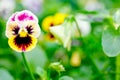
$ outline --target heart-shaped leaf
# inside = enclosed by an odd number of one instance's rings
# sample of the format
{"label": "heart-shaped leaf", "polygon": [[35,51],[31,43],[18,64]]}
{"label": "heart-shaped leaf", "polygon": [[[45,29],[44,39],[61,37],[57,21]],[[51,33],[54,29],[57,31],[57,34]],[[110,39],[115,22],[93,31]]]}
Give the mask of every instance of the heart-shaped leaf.
{"label": "heart-shaped leaf", "polygon": [[103,50],[107,56],[111,57],[115,57],[116,56],[120,53],[120,34],[117,29],[116,31],[114,27],[109,27],[107,26],[103,32],[102,39],[102,44]]}
{"label": "heart-shaped leaf", "polygon": [[1,68],[0,71],[0,80],[14,80],[14,79],[10,73],[5,69]]}
{"label": "heart-shaped leaf", "polygon": [[68,76],[63,76],[58,79],[60,80],[73,80],[73,78]]}
{"label": "heart-shaped leaf", "polygon": [[47,73],[44,69],[40,67],[36,67],[36,73],[40,76],[42,80],[47,80]]}

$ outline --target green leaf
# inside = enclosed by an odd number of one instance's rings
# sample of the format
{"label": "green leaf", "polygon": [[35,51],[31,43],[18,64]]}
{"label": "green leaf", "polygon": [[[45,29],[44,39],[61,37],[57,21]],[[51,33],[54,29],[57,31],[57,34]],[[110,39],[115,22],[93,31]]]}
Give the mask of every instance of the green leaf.
{"label": "green leaf", "polygon": [[64,77],[60,77],[59,80],[74,80],[74,79],[68,76],[62,76]]}
{"label": "green leaf", "polygon": [[8,71],[2,68],[1,70],[0,68],[0,80],[15,80],[13,78]]}
{"label": "green leaf", "polygon": [[36,69],[36,73],[40,76],[42,80],[46,80],[47,78],[47,72],[43,69],[41,67],[37,67]]}
{"label": "green leaf", "polygon": [[103,50],[107,56],[112,57],[113,57],[117,56],[120,52],[120,34],[117,29],[116,31],[115,28],[111,27],[106,27],[104,31],[103,30],[102,40],[102,44]]}
{"label": "green leaf", "polygon": [[65,71],[65,69],[61,63],[59,62],[53,62],[55,63],[51,63],[50,66],[50,67],[54,69],[59,73],[63,71]]}
{"label": "green leaf", "polygon": [[26,54],[25,54],[27,58],[29,63],[30,63],[30,67],[31,66],[34,68],[40,66],[38,67],[43,67],[47,61],[47,58],[44,52],[41,47],[37,46],[31,51],[30,52],[26,52]]}

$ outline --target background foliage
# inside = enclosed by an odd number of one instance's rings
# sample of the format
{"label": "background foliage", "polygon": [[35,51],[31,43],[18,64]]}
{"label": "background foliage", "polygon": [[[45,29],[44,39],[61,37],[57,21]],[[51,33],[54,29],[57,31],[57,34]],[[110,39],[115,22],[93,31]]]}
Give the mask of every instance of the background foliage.
{"label": "background foliage", "polygon": [[[10,10],[8,5],[12,5],[8,3],[5,7],[7,8],[1,7],[0,8],[0,80],[31,80],[30,76],[25,67],[23,63],[23,61],[21,57],[21,54],[14,51],[8,46],[8,40],[5,35],[5,32],[6,22],[9,16],[14,12],[25,9],[31,10],[34,14],[36,14],[39,19],[39,24],[42,30],[42,33],[38,40],[39,40],[37,45],[35,49],[30,52],[24,54],[27,56],[28,61],[36,79],[37,80],[47,80],[49,71],[49,67],[51,63],[55,62],[59,62],[64,66],[65,70],[65,71],[59,73],[54,69],[50,69],[50,73],[49,77],[53,80],[120,80],[119,74],[120,74],[119,63],[120,59],[119,55],[120,51],[119,46],[120,35],[119,27],[116,31],[115,26],[116,23],[114,21],[113,16],[117,9],[119,9],[120,1],[120,0],[32,0],[36,2],[33,6],[30,0],[6,0],[4,1],[13,2],[13,9]],[[45,37],[44,37],[46,33],[42,28],[42,22],[46,16],[57,14],[55,13],[61,12],[76,16],[76,15],[81,14],[87,15],[87,20],[90,24],[91,25],[91,29],[90,33],[85,36],[72,37],[72,41],[71,50],[69,51],[60,44],[45,39]],[[0,4],[1,4],[4,0],[0,0]],[[117,22],[119,18],[119,14],[118,15],[114,15],[118,17]],[[87,25],[82,24],[83,28]]]}

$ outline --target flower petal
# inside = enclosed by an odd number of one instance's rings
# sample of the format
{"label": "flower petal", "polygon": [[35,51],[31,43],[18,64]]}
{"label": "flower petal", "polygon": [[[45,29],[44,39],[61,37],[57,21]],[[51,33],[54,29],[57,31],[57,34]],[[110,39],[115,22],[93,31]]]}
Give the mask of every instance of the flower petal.
{"label": "flower petal", "polygon": [[37,40],[37,39],[32,36],[28,35],[27,37],[23,37],[23,38],[18,36],[14,36],[10,37],[8,43],[10,47],[14,50],[18,52],[27,52],[31,50],[36,46]]}
{"label": "flower petal", "polygon": [[24,10],[23,11],[14,13],[12,16],[11,15],[7,23],[6,28],[6,35],[8,38],[14,35],[15,32],[16,34],[16,30],[13,29],[17,27],[18,29],[19,27],[18,33],[19,31],[19,30],[23,30],[23,28],[26,32],[27,31],[26,28],[27,27],[31,26],[33,28],[32,32],[31,36],[32,35],[37,38],[40,34],[41,31],[39,25],[38,24],[38,20],[36,16],[32,13],[30,11]]}
{"label": "flower petal", "polygon": [[49,32],[49,27],[54,26],[54,17],[53,16],[49,16],[45,18],[42,23],[42,29],[47,32]]}
{"label": "flower petal", "polygon": [[54,17],[54,23],[55,25],[59,25],[63,23],[65,19],[68,15],[63,13],[56,13]]}
{"label": "flower petal", "polygon": [[[41,32],[41,30],[37,22],[33,21],[27,21],[26,24],[27,24],[26,27],[29,26],[27,27],[31,26],[32,30],[32,31],[31,35],[37,38],[37,36],[38,38]],[[27,29],[27,31],[28,31],[28,30]]]}
{"label": "flower petal", "polygon": [[6,35],[8,38],[14,36],[15,32],[14,30],[16,30],[14,29],[18,27],[18,24],[15,22],[9,22],[9,24],[7,24],[6,31]]}
{"label": "flower petal", "polygon": [[56,40],[56,39],[53,34],[49,33],[45,35],[45,40],[52,42]]}
{"label": "flower petal", "polygon": [[[71,44],[71,38],[72,34],[71,36],[71,30],[70,26],[66,26],[61,25],[54,27],[50,27],[50,32],[57,38],[59,42],[63,44],[63,46],[69,50],[70,50]],[[68,28],[69,28],[69,29],[68,30]]]}
{"label": "flower petal", "polygon": [[90,22],[87,21],[87,16],[82,14],[78,14],[77,16],[76,14],[76,20],[78,24],[79,28],[81,32],[81,34],[83,37],[88,35],[91,31],[91,26]]}
{"label": "flower petal", "polygon": [[30,11],[26,10],[24,10],[22,11],[17,13],[16,17],[15,18],[16,21],[21,21],[19,22],[23,21],[27,21],[32,20],[38,22],[38,20],[36,16]]}

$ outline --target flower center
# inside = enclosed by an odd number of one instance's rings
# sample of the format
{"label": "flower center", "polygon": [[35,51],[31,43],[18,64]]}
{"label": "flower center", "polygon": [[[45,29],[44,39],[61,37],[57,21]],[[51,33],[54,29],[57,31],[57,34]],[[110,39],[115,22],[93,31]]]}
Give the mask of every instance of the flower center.
{"label": "flower center", "polygon": [[28,35],[25,37],[20,37],[20,35],[16,36],[16,38],[14,40],[16,46],[17,44],[18,48],[22,48],[23,51],[25,51],[25,48],[29,46],[31,43],[32,45],[32,40],[30,36]]}
{"label": "flower center", "polygon": [[20,37],[23,38],[21,37],[26,37],[27,35],[27,31],[26,33],[23,29],[19,34]]}

